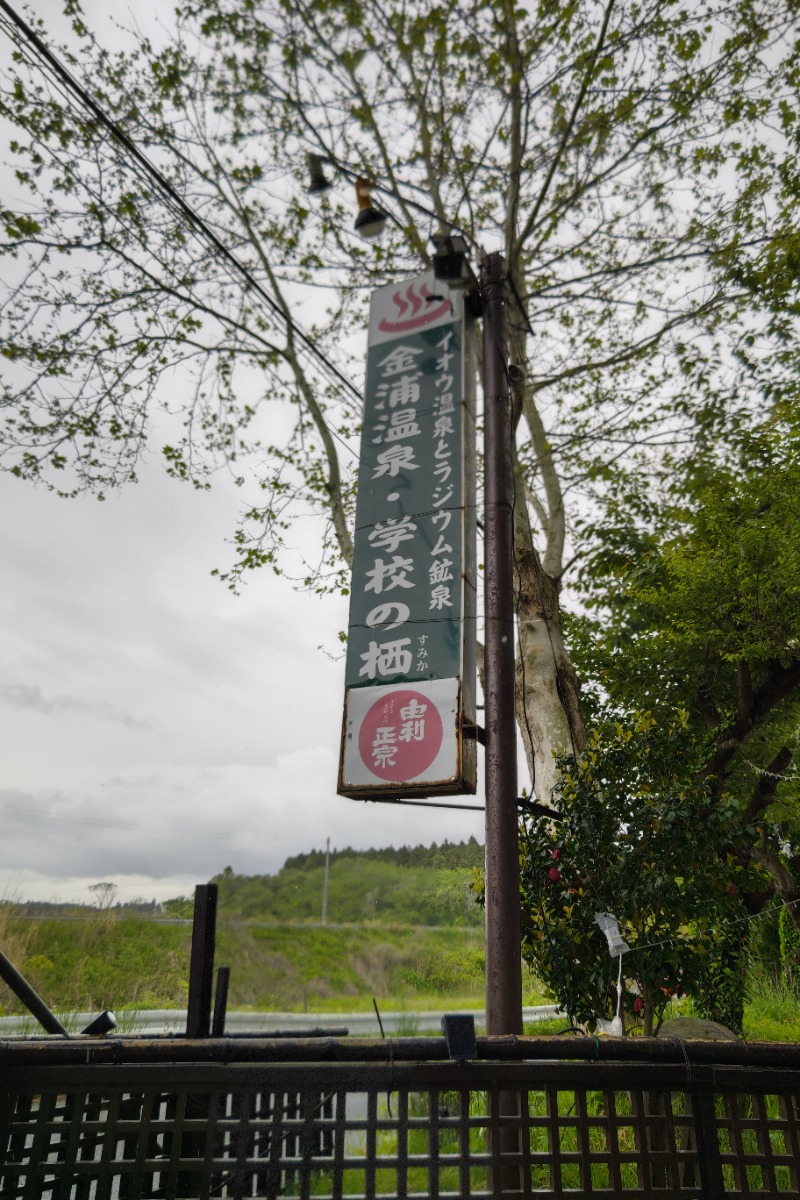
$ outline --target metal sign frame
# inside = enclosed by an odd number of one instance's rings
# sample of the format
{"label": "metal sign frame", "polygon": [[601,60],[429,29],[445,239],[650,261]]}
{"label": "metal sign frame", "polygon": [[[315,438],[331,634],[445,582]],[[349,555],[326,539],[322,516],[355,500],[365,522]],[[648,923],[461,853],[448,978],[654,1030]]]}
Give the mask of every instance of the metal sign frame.
{"label": "metal sign frame", "polygon": [[462,292],[435,280],[432,272],[376,290],[371,299],[364,415],[360,457],[346,671],[346,688],[338,792],[354,798],[381,799],[475,793],[476,787],[475,696],[476,612],[475,347],[474,320],[465,313]]}

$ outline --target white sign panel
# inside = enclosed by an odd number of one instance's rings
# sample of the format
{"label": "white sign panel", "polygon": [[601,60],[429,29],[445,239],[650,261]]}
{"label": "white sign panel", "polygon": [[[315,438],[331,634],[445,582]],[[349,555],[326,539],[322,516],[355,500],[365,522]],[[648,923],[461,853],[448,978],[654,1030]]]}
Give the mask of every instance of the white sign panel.
{"label": "white sign panel", "polygon": [[342,781],[347,788],[387,788],[414,792],[421,784],[426,790],[436,784],[452,786],[459,778],[459,689],[457,680],[435,680],[406,685],[348,689],[346,701]]}

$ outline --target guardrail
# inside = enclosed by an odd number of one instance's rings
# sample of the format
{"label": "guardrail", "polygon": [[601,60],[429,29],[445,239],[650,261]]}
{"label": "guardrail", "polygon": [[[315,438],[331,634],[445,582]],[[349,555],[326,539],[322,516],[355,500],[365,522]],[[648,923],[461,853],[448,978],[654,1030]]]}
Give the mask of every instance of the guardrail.
{"label": "guardrail", "polygon": [[720,1200],[723,1196],[772,1197],[800,1195],[800,1047],[785,1046],[580,1038],[479,1038],[475,1060],[447,1062],[444,1039],[351,1040],[167,1039],[75,1038],[0,1042],[0,1196],[7,1200],[129,1200],[135,1197],[264,1197],[431,1197],[610,1197]]}
{"label": "guardrail", "polygon": [[[225,1033],[261,1033],[264,1037],[275,1031],[310,1034],[316,1027],[346,1026],[352,1036],[375,1036],[381,1031],[375,1012],[341,1013],[256,1012],[227,1011],[225,1023]],[[126,1035],[144,1033],[151,1035],[182,1034],[186,1030],[187,1014],[186,1009],[160,1009],[116,1012],[120,1032]],[[386,1034],[405,1035],[441,1030],[442,1011],[389,1011],[380,1015]],[[17,1034],[25,1035],[40,1032],[36,1019],[32,1016],[0,1017],[0,1037]],[[523,1020],[527,1025],[558,1017],[559,1011],[557,1005],[542,1005],[523,1008]],[[58,1014],[58,1018],[69,1031],[82,1030],[96,1014],[90,1013]],[[485,1028],[485,1011],[471,1010],[477,1028]]]}

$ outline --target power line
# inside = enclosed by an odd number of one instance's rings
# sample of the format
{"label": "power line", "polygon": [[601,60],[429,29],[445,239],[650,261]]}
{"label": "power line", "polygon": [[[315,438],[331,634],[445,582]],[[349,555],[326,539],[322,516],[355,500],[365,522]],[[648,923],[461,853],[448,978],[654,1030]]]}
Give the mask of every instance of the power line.
{"label": "power line", "polygon": [[754,921],[800,904],[800,899],[787,901],[782,900],[778,903],[765,908],[756,913],[749,913],[739,917],[721,921],[698,933],[684,935],[680,934],[654,942],[639,943],[629,947],[625,954],[633,954],[639,951],[654,948],[658,948],[680,942],[689,944],[702,942],[709,936],[718,931],[731,928],[736,925]]}
{"label": "power line", "polygon": [[[168,202],[212,248],[219,257],[223,258],[284,324],[289,332],[298,339],[317,361],[328,375],[354,395],[360,404],[363,397],[351,382],[319,349],[313,341],[259,282],[246,265],[239,260],[207,223],[178,192],[169,181],[116,122],[104,110],[49,48],[36,32],[11,6],[6,0],[0,0],[0,9],[23,36],[39,58],[44,60],[62,84],[128,153],[137,167],[151,179]],[[332,435],[352,453],[356,453],[332,430]],[[19,44],[13,32],[7,30],[11,38]]]}

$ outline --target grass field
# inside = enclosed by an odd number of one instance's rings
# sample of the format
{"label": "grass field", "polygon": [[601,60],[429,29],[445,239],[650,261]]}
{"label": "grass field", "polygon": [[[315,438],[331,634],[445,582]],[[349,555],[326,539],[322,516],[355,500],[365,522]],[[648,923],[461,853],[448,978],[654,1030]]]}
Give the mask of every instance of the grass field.
{"label": "grass field", "polygon": [[[218,929],[216,963],[232,967],[229,1008],[269,1011],[304,1011],[324,1013],[371,1011],[374,996],[382,1011],[457,1010],[482,1008],[484,995],[484,962],[482,930],[467,926],[431,928],[371,923],[360,926],[327,927],[296,924],[275,925],[223,919]],[[53,1009],[62,1012],[183,1008],[186,1004],[191,926],[87,911],[80,918],[35,920],[16,916],[8,905],[0,913],[0,947]],[[800,1041],[800,999],[792,989],[762,980],[753,982],[745,1011],[745,1034],[750,1040]],[[532,975],[524,976],[524,1004],[548,1003],[548,998]],[[21,1013],[23,1008],[8,990],[0,987],[0,1016]],[[561,1032],[568,1022],[560,1018],[525,1031],[542,1035]]]}
{"label": "grass field", "polygon": [[[373,995],[384,1009],[480,1006],[484,989],[482,930],[468,927],[417,928],[405,925],[326,927],[257,924],[224,920],[218,925],[216,964],[231,967],[230,1008],[275,1011],[355,1011],[371,1009]],[[0,947],[52,1008],[62,1011],[120,1010],[186,1007],[191,929],[189,925],[115,916],[113,912],[66,920],[17,917],[7,911],[0,921]],[[21,1012],[21,1005],[8,990],[0,987],[0,1015]],[[529,986],[526,1002],[534,1003],[542,996],[539,990]]]}

